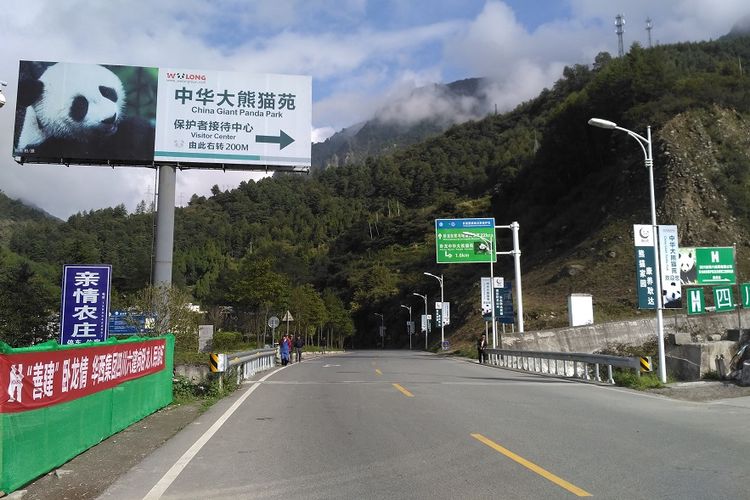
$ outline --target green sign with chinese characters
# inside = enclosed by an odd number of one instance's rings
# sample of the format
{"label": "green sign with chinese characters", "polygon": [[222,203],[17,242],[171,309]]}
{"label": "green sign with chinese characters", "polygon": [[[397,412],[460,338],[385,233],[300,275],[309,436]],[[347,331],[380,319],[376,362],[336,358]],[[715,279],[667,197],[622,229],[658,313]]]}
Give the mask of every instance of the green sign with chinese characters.
{"label": "green sign with chinese characters", "polygon": [[733,311],[735,307],[732,295],[732,286],[723,286],[721,287],[714,287],[713,290],[715,310],[717,312],[724,312]]}
{"label": "green sign with chinese characters", "polygon": [[692,315],[705,314],[705,300],[704,293],[702,288],[686,288],[687,308],[687,314]]}
{"label": "green sign with chinese characters", "polygon": [[438,264],[461,263],[487,263],[496,261],[495,240],[495,218],[483,218],[479,219],[435,219],[436,243],[436,260]]}
{"label": "green sign with chinese characters", "polygon": [[750,283],[744,283],[740,285],[741,303],[743,308],[750,308]]}
{"label": "green sign with chinese characters", "polygon": [[734,247],[699,247],[695,249],[696,284],[705,285],[722,284],[731,285],[736,284],[736,276],[734,256]]}

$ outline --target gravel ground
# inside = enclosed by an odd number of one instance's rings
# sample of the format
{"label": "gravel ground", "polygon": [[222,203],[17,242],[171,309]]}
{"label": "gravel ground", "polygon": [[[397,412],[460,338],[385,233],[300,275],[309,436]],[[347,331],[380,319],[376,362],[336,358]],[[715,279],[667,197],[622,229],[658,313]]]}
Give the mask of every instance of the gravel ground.
{"label": "gravel ground", "polygon": [[[185,405],[173,405],[157,412],[104,441],[73,459],[56,470],[40,478],[6,498],[29,500],[74,500],[93,499],[102,493],[124,473],[194,420],[200,413],[200,401]],[[724,399],[750,396],[750,387],[744,387],[731,383],[716,381],[674,383],[662,389],[653,389],[648,392],[675,399],[702,402]]]}
{"label": "gravel ground", "polygon": [[750,396],[750,387],[743,387],[731,382],[713,381],[699,381],[695,382],[685,382],[673,383],[664,388],[648,390],[648,392],[663,395],[675,399],[700,402]]}

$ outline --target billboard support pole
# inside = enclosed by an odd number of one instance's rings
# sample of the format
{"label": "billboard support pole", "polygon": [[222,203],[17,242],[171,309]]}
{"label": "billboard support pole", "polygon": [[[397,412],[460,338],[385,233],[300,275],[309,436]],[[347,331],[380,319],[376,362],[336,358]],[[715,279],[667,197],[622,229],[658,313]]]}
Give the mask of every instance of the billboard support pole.
{"label": "billboard support pole", "polygon": [[170,287],[172,282],[173,247],[174,241],[175,200],[176,182],[176,167],[162,164],[159,168],[159,178],[157,204],[156,237],[154,269],[154,287]]}

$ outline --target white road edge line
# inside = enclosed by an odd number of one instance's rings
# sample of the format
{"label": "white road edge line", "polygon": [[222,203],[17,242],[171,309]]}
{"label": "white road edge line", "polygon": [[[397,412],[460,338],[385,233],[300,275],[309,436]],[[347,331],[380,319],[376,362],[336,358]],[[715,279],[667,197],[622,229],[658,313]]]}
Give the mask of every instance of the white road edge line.
{"label": "white road edge line", "polygon": [[183,470],[202,448],[247,398],[269,377],[285,368],[286,367],[282,367],[273,371],[257,381],[201,436],[176,462],[143,498],[143,500],[159,500],[165,492]]}

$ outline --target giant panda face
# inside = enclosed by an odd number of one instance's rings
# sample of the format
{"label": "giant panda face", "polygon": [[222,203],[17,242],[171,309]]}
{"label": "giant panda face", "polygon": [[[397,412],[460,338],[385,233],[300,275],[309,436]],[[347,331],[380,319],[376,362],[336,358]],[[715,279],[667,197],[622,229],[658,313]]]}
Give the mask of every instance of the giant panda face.
{"label": "giant panda face", "polygon": [[125,97],[122,82],[112,71],[99,65],[71,65],[64,63],[57,63],[48,68],[39,79],[43,86],[41,98],[34,105],[39,127],[47,137],[65,137],[89,139],[93,136],[105,136],[114,134],[122,118]]}

